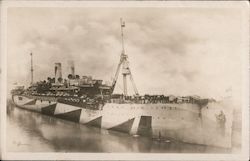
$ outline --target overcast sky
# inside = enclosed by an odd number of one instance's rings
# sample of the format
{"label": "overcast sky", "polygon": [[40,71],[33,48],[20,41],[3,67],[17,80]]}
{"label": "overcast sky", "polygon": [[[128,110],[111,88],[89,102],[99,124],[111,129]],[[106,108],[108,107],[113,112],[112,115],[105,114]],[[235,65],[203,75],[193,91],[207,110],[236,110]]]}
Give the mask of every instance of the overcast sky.
{"label": "overcast sky", "polygon": [[[150,94],[199,95],[203,97],[211,97],[218,98],[225,95],[225,90],[231,88],[235,95],[239,95],[241,83],[241,65],[240,54],[242,53],[241,36],[242,21],[239,9],[185,8],[77,8],[12,8],[8,10],[8,81],[9,85],[17,82],[21,84],[30,83],[30,57],[29,53],[32,51],[34,55],[34,77],[36,81],[45,79],[49,76],[54,76],[54,62],[61,62],[63,67],[63,76],[68,76],[68,61],[73,60],[75,63],[76,73],[80,75],[91,75],[95,78],[110,81],[114,74],[118,64],[121,51],[120,24],[120,16],[126,21],[126,27],[124,28],[125,40],[125,50],[129,57],[130,65],[134,79],[140,94]],[[122,80],[120,75],[115,92],[122,92]],[[130,88],[130,93],[134,93]]]}

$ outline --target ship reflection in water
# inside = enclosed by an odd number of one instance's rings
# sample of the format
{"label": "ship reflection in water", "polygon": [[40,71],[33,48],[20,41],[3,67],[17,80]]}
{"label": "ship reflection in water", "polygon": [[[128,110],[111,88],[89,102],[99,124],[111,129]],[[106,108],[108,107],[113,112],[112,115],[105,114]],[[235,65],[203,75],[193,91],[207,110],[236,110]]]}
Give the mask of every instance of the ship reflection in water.
{"label": "ship reflection in water", "polygon": [[230,149],[217,148],[208,146],[196,145],[167,140],[159,142],[159,141],[143,137],[134,137],[127,134],[116,132],[112,132],[105,130],[92,127],[89,127],[75,123],[66,121],[32,112],[24,110],[14,107],[14,105],[9,105],[7,113],[7,149],[11,152],[126,152],[159,153],[231,153]]}

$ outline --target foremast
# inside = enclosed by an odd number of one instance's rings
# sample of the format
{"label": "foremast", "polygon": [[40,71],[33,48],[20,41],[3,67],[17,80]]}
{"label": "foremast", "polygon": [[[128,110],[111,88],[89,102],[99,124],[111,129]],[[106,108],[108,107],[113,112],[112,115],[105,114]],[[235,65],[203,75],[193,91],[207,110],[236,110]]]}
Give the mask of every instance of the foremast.
{"label": "foremast", "polygon": [[121,25],[121,35],[122,51],[120,57],[120,61],[117,68],[115,75],[115,77],[112,84],[112,93],[114,89],[117,81],[120,69],[122,66],[123,83],[123,90],[124,96],[126,96],[128,95],[127,90],[127,77],[130,77],[130,80],[132,84],[135,95],[139,95],[138,91],[136,87],[136,85],[133,79],[133,77],[131,71],[129,67],[128,55],[125,52],[124,41],[124,37],[123,28],[125,28],[125,22],[124,22],[121,17],[120,21]]}

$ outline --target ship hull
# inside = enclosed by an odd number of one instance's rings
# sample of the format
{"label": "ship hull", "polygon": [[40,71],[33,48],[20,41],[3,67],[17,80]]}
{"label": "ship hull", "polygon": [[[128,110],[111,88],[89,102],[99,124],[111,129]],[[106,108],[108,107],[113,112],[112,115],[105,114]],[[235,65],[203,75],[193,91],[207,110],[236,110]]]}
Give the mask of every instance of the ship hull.
{"label": "ship hull", "polygon": [[[83,124],[97,127],[109,130],[113,130],[128,133],[132,135],[138,135],[152,137],[160,140],[173,139],[180,141],[189,143],[214,146],[227,148],[231,148],[232,126],[232,109],[222,103],[209,103],[205,106],[201,107],[199,105],[188,103],[179,104],[175,103],[139,104],[129,104],[107,103],[100,109],[88,109],[51,100],[45,99],[33,98],[21,95],[13,95],[12,99],[16,106],[25,109],[37,112],[59,118]],[[222,122],[217,117],[222,111],[225,115],[226,121]]]}

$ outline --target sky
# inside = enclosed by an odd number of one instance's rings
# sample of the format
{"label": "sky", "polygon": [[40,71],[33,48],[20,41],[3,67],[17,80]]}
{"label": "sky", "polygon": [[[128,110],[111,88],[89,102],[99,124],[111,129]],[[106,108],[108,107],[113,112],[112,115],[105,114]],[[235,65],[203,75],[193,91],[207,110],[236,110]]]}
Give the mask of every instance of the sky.
{"label": "sky", "polygon": [[[198,95],[202,97],[213,98],[220,98],[228,94],[226,91],[232,92],[234,96],[240,97],[241,87],[241,71],[242,67],[241,56],[243,52],[242,47],[242,18],[239,9],[225,8],[163,8],[80,8],[19,8],[8,8],[8,58],[8,64],[7,68],[8,82],[9,87],[16,82],[23,84],[28,85],[30,81],[30,52],[33,52],[34,72],[34,77],[35,81],[47,79],[48,76],[53,77],[54,73],[54,62],[62,62],[63,77],[67,77],[69,71],[68,62],[74,61],[76,74],[83,75],[90,75],[94,78],[110,82],[114,76],[120,57],[121,51],[120,18],[122,17],[126,24],[124,29],[125,51],[129,58],[130,67],[134,78],[135,83],[140,94],[159,94],[183,96],[190,95]],[[115,93],[122,93],[122,76],[120,73],[117,85],[115,89]],[[128,80],[129,93],[133,94],[131,83]]]}

